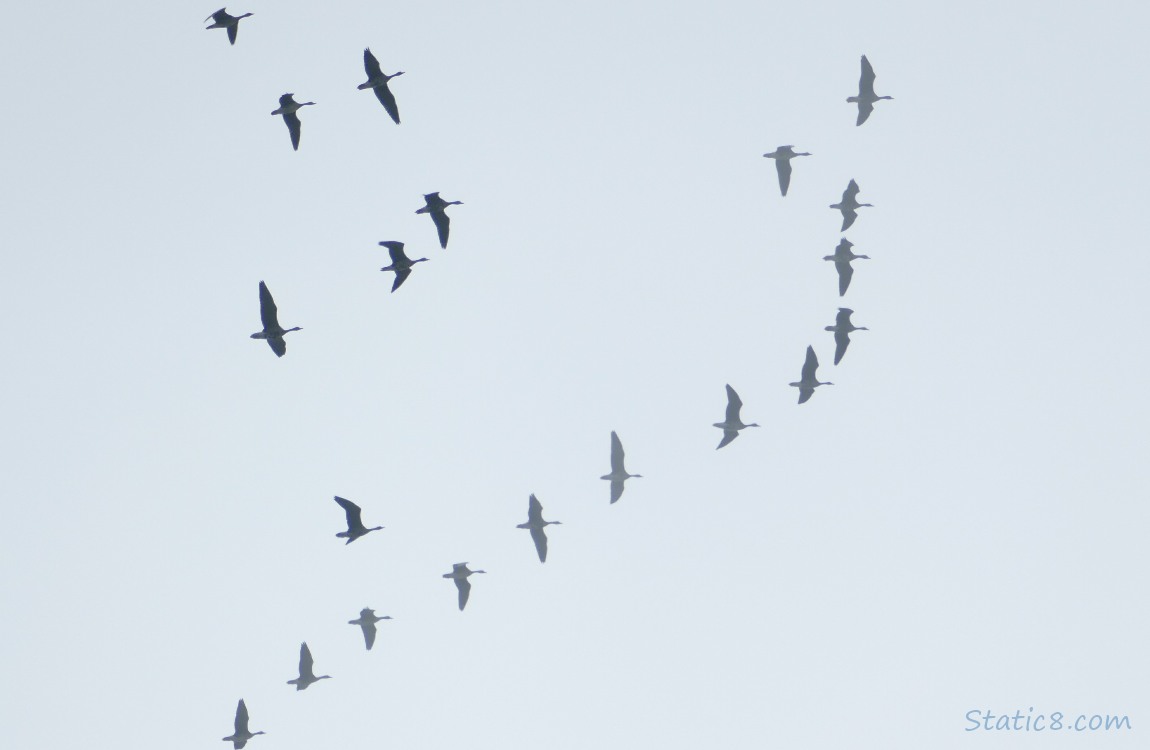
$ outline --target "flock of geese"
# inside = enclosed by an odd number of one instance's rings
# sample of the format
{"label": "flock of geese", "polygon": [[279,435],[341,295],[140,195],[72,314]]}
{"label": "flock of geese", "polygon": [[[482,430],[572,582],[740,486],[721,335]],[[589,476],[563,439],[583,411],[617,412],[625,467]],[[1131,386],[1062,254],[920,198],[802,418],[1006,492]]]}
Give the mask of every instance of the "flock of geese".
{"label": "flock of geese", "polygon": [[[278,358],[286,354],[285,334],[302,330],[299,326],[284,329],[279,322],[277,306],[266,284],[260,280],[259,295],[262,328],[250,338],[265,340]],[[363,62],[368,79],[358,89],[372,89],[392,122],[400,124],[397,101],[388,84],[404,71],[386,75],[370,49],[364,49]],[[610,472],[600,478],[610,483],[610,503],[614,504],[622,497],[626,480],[643,476],[626,471],[624,447],[617,433],[611,431]],[[542,503],[532,494],[529,498],[527,521],[516,526],[529,531],[540,563],[546,562],[549,545],[545,528],[562,522],[544,520]],[[857,127],[870,117],[876,101],[893,98],[874,94],[875,73],[864,55],[858,94],[846,100],[858,106]],[[713,425],[724,432],[717,449],[730,444],[744,428],[760,426],[741,420],[742,400],[728,383],[725,419]],[[425,205],[414,213],[431,215],[441,248],[446,250],[451,225],[445,209],[461,201],[446,201],[436,192],[424,195]],[[416,263],[427,262],[428,258],[411,259],[406,255],[403,241],[379,241],[388,251],[392,262],[379,270],[395,273],[392,293],[404,284]],[[349,500],[335,495],[334,500],[344,512],[347,529],[334,535],[349,544],[384,526],[364,526],[361,507]],[[315,102],[296,102],[292,93],[284,93],[272,115],[282,116],[288,129],[293,150],[299,149],[301,126],[298,110]],[[805,403],[819,386],[832,384],[817,379],[818,360],[813,347],[808,345],[800,379],[789,384],[799,389],[798,404]],[[823,259],[834,262],[839,277],[839,296],[845,295],[853,273],[851,261],[868,257],[852,253],[852,243],[843,237],[834,254]],[[840,307],[835,324],[824,329],[833,332],[836,345],[834,364],[839,365],[849,345],[851,332],[868,329],[851,324],[852,310]],[[457,590],[457,609],[464,611],[472,589],[470,577],[487,571],[470,569],[467,562],[459,562],[441,577],[452,580]],[[792,174],[791,159],[812,154],[796,151],[789,144],[763,156],[775,160],[781,194],[787,196]],[[313,654],[305,641],[300,646],[298,676],[286,682],[301,691],[331,675],[315,675]],[[851,228],[857,217],[857,209],[872,205],[856,201],[860,188],[852,178],[839,203],[829,206],[843,213],[842,233]],[[239,750],[252,738],[265,732],[250,730],[248,708],[241,698],[236,709],[233,734],[223,738]],[[371,650],[377,637],[377,622],[393,619],[365,606],[357,618],[347,622],[361,628],[366,650]],[[225,29],[231,45],[236,44],[239,21],[254,14],[231,15],[223,7],[204,20],[213,22],[206,29]]]}

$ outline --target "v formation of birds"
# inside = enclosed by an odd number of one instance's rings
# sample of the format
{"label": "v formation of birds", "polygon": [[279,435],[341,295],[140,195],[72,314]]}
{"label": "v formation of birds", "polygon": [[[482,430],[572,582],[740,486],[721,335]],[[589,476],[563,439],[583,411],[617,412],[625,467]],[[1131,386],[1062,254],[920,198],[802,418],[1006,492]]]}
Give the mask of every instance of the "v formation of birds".
{"label": "v formation of birds", "polygon": [[[252,339],[264,339],[278,358],[286,354],[285,334],[303,329],[281,327],[277,306],[264,280],[259,282],[261,330],[250,335]],[[364,50],[363,62],[367,80],[358,86],[358,90],[371,89],[394,124],[400,124],[398,104],[388,82],[404,73],[385,74],[370,48]],[[861,126],[871,116],[876,102],[893,98],[874,94],[875,73],[866,56],[862,56],[858,94],[846,99],[858,107],[856,126]],[[542,504],[533,493],[529,498],[527,521],[516,526],[529,532],[540,564],[546,562],[549,542],[544,527],[562,522],[544,520]],[[622,442],[615,431],[610,432],[610,472],[600,478],[610,483],[609,497],[612,505],[621,498],[626,480],[643,476],[626,472]],[[725,385],[727,402],[724,421],[713,424],[724,432],[717,450],[729,445],[744,428],[759,427],[757,423],[744,423],[741,418],[742,400],[730,384]],[[396,274],[390,292],[396,292],[412,274],[413,267],[429,258],[409,259],[402,241],[386,240],[378,243],[388,250],[391,262],[379,270]],[[414,213],[431,215],[441,250],[447,247],[451,224],[445,209],[463,202],[444,200],[438,192],[424,194],[425,205]],[[869,257],[852,253],[853,243],[842,236],[834,253],[823,258],[834,263],[838,278],[839,297],[845,296],[853,275],[852,261]],[[365,527],[361,507],[350,500],[335,495],[334,500],[344,510],[347,529],[334,535],[349,544],[384,526]],[[788,384],[799,389],[798,405],[808,401],[819,386],[833,383],[817,380],[818,359],[813,346],[807,346],[799,380]],[[279,107],[270,114],[282,116],[288,129],[293,151],[299,149],[301,133],[300,109],[315,102],[296,102],[292,92],[279,97]],[[833,325],[824,328],[835,335],[834,366],[841,362],[850,343],[850,333],[868,328],[852,325],[852,309],[840,307]],[[793,158],[813,155],[807,152],[796,152],[793,145],[783,145],[762,156],[774,159],[781,196],[786,197],[791,183]],[[846,232],[856,222],[858,209],[872,205],[856,200],[861,188],[852,177],[838,202],[829,206],[842,214],[841,232]],[[469,569],[467,561],[455,564],[443,577],[452,580],[457,590],[457,608],[463,612],[469,600],[472,586],[470,577],[487,571]],[[313,657],[306,641],[300,645],[298,676],[286,682],[300,691],[331,676],[315,674]],[[236,708],[233,734],[223,738],[239,750],[262,731],[250,732],[248,710],[242,698]],[[205,18],[213,22],[206,29],[226,29],[230,45],[236,43],[240,21],[253,15],[247,12],[234,17],[224,7]],[[371,650],[376,641],[377,623],[392,617],[375,615],[375,610],[364,607],[357,618],[347,622],[361,628],[366,650]]]}

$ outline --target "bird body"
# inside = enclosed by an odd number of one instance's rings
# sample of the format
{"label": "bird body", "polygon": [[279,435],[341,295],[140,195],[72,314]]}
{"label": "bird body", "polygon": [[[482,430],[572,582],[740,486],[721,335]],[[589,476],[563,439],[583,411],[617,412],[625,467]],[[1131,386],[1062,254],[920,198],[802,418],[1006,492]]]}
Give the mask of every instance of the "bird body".
{"label": "bird body", "polygon": [[855,126],[861,126],[869,117],[877,101],[894,99],[890,96],[877,96],[874,91],[874,82],[876,77],[873,68],[864,54],[861,58],[861,71],[858,95],[846,98],[848,103],[856,103],[858,108],[858,115]]}
{"label": "bird body", "polygon": [[293,150],[298,150],[301,130],[301,123],[298,116],[297,111],[304,106],[314,105],[314,102],[308,102],[298,103],[294,101],[294,94],[288,92],[279,98],[279,107],[271,112],[271,115],[282,115],[283,119],[289,130]]}
{"label": "bird body", "polygon": [[854,326],[851,320],[853,310],[846,308],[838,308],[835,326],[825,326],[825,330],[834,332],[834,337],[836,345],[834,364],[838,365],[843,357],[850,342],[850,333],[857,330],[868,330],[867,328]]}
{"label": "bird body", "polygon": [[299,326],[284,330],[278,321],[278,311],[275,303],[265,283],[261,280],[259,287],[262,330],[250,335],[254,339],[265,339],[277,357],[282,357],[286,352],[286,344],[284,339],[285,333],[303,330]]}
{"label": "bird body", "polygon": [[392,263],[380,269],[382,271],[392,271],[396,274],[391,291],[396,291],[410,275],[412,266],[417,263],[427,261],[427,257],[412,260],[407,257],[404,251],[404,243],[396,241],[382,241],[377,244],[388,248]]}
{"label": "bird body", "polygon": [[248,712],[243,699],[240,699],[237,706],[234,723],[234,731],[232,735],[222,738],[223,741],[232,741],[234,750],[242,750],[248,741],[255,736],[265,734],[263,731],[249,732],[249,721]]}
{"label": "bird body", "polygon": [[529,517],[526,523],[518,524],[516,528],[529,530],[535,546],[540,562],[545,563],[548,550],[548,541],[543,528],[548,525],[561,525],[561,521],[545,521],[542,517],[542,505],[533,493],[529,498]]}
{"label": "bird body", "polygon": [[349,624],[358,625],[362,630],[365,642],[366,650],[371,650],[376,638],[377,631],[375,623],[380,621],[394,619],[389,616],[376,616],[371,608],[364,608],[357,619],[349,621]]}
{"label": "bird body", "polygon": [[334,496],[334,500],[344,509],[348,528],[347,530],[336,534],[337,538],[346,538],[345,546],[370,532],[385,528],[381,526],[369,528],[365,527],[361,519],[361,508],[354,503],[339,496]]}
{"label": "bird body", "polygon": [[758,423],[744,424],[741,419],[740,412],[743,404],[739,396],[731,386],[727,383],[726,392],[728,401],[724,421],[712,425],[723,430],[724,435],[716,450],[720,449],[734,440],[742,429],[749,427],[759,427]]}
{"label": "bird body", "polygon": [[857,255],[852,252],[853,243],[843,237],[838,245],[834,254],[825,256],[824,261],[834,261],[839,280],[839,288],[840,296],[844,295],[850,284],[853,274],[852,261],[856,259],[869,259],[868,255]]}
{"label": "bird body", "polygon": [[239,16],[233,16],[227,13],[226,7],[220,9],[203,20],[211,19],[213,23],[205,28],[208,30],[226,27],[230,44],[234,45],[236,41],[238,30],[238,23],[241,19],[252,16],[252,13],[245,13]]}
{"label": "bird body", "polygon": [[397,103],[388,85],[388,81],[403,74],[403,70],[391,75],[386,75],[382,71],[379,63],[368,47],[364,49],[364,65],[368,80],[356,88],[360,90],[371,88],[387,113],[395,123],[399,125],[400,121]]}
{"label": "bird body", "polygon": [[286,682],[296,686],[297,691],[305,690],[309,686],[322,679],[330,679],[330,675],[315,676],[313,669],[313,658],[306,642],[301,644],[299,664],[299,674],[298,678]]}
{"label": "bird body", "polygon": [[788,191],[792,168],[790,163],[791,159],[800,156],[808,156],[812,154],[805,152],[794,152],[792,145],[777,146],[776,151],[762,155],[766,158],[771,158],[775,160],[781,194],[786,197]]}
{"label": "bird body", "polygon": [[799,388],[799,396],[798,403],[803,404],[813,395],[815,388],[821,385],[831,385],[831,382],[821,382],[817,380],[816,373],[818,366],[818,360],[812,346],[807,346],[806,357],[801,373],[800,381],[789,383],[790,386]]}
{"label": "bird body", "polygon": [[829,206],[830,208],[837,209],[842,213],[843,219],[841,230],[845,232],[854,222],[857,217],[856,209],[863,207],[874,207],[870,203],[858,203],[857,198],[860,189],[855,180],[851,179],[847,187],[844,191],[840,202]]}
{"label": "bird body", "polygon": [[462,201],[446,201],[441,198],[438,191],[424,195],[426,205],[415,212],[418,214],[429,213],[436,227],[441,248],[446,249],[450,230],[450,219],[446,213],[446,207],[453,205],[462,205]]}
{"label": "bird body", "polygon": [[467,580],[470,575],[487,573],[483,570],[470,570],[467,566],[467,562],[453,564],[453,569],[451,573],[443,574],[442,578],[449,578],[453,579],[458,590],[458,607],[460,611],[463,611],[468,601],[471,588],[471,583]]}
{"label": "bird body", "polygon": [[625,454],[620,440],[616,432],[612,430],[611,437],[611,473],[599,477],[603,480],[610,481],[611,501],[612,505],[619,500],[624,490],[624,484],[627,479],[633,477],[641,477],[641,475],[628,473],[625,468],[624,463]]}

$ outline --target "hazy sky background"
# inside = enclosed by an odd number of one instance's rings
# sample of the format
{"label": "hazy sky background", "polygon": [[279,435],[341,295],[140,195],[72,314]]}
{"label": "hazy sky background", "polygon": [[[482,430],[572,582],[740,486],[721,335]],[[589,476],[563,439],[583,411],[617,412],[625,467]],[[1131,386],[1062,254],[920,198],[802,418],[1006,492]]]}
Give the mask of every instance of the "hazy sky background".
{"label": "hazy sky background", "polygon": [[[327,2],[251,0],[235,46],[199,21],[219,6],[184,2],[28,7],[0,51],[4,98],[0,318],[4,346],[0,579],[3,596],[0,731],[9,747],[224,748],[238,697],[248,702],[256,750],[326,747],[515,748],[1142,748],[1150,721],[1147,480],[1144,191],[1148,166],[1146,4],[1001,3]],[[1129,714],[1129,733],[964,733],[966,711],[1027,712]],[[843,300],[828,255],[842,236],[834,204],[852,177],[872,204],[845,235],[865,255]],[[259,280],[266,281],[292,334],[283,360],[257,340]],[[393,81],[403,123],[395,127],[363,82],[363,47],[370,46]],[[745,420],[762,424],[717,453],[727,382],[742,394]],[[524,530],[530,492],[553,520],[549,562],[541,566]],[[860,54],[874,64],[881,101],[867,124],[854,127]],[[380,531],[344,547],[335,493],[357,502]],[[610,430],[619,431],[634,479],[612,507],[607,481]],[[807,344],[815,345],[828,386],[799,408],[794,388]],[[393,295],[382,239],[430,259]],[[457,201],[446,252],[419,207],[430,190]],[[829,326],[843,303],[864,327],[837,368]],[[796,160],[789,196],[781,198],[768,151],[783,143],[815,155]],[[304,639],[327,680],[298,695],[288,684]],[[285,91],[307,102],[298,154],[274,108]],[[482,569],[463,614],[443,573],[464,559]],[[370,654],[350,621],[366,605],[390,616]]]}

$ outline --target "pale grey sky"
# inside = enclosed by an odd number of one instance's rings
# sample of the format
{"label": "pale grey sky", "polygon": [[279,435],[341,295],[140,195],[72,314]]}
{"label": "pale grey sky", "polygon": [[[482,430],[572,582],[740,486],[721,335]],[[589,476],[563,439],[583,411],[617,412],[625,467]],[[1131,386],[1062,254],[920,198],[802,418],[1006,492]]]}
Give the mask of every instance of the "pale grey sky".
{"label": "pale grey sky", "polygon": [[[1146,166],[1147,8],[1142,4],[961,3],[367,3],[252,0],[235,46],[200,22],[216,5],[141,3],[28,9],[0,52],[4,97],[0,299],[4,357],[0,590],[4,602],[0,732],[12,747],[224,747],[238,698],[247,700],[256,750],[332,747],[602,748],[1143,747],[1150,708],[1147,595],[1147,354],[1140,340],[1148,262],[1140,223]],[[968,710],[1028,711],[1129,715],[1131,732],[964,732]],[[830,262],[842,217],[830,208],[852,177],[872,204],[845,235],[865,254],[843,299]],[[292,333],[283,360],[248,335],[259,328],[257,285],[263,279]],[[404,124],[395,126],[362,83],[365,45],[390,74]],[[874,64],[883,101],[860,129],[852,105],[862,53]],[[430,219],[414,213],[431,190],[455,201],[450,248],[440,251]],[[728,382],[740,392],[752,429],[716,453]],[[540,566],[523,522],[532,492],[552,520],[549,562]],[[634,479],[612,507],[607,482],[610,430],[619,431]],[[828,385],[800,408],[794,388],[807,344],[816,347]],[[394,295],[382,240],[401,240],[423,263]],[[379,531],[345,547],[336,493],[357,503]],[[837,368],[829,332],[839,305],[852,307],[860,332]],[[304,639],[327,680],[298,695],[288,684]],[[307,102],[298,154],[274,108],[285,91]],[[464,613],[443,573],[464,559],[482,569]],[[803,151],[784,199],[767,153],[783,143]],[[351,620],[366,605],[391,616],[369,654]]]}

